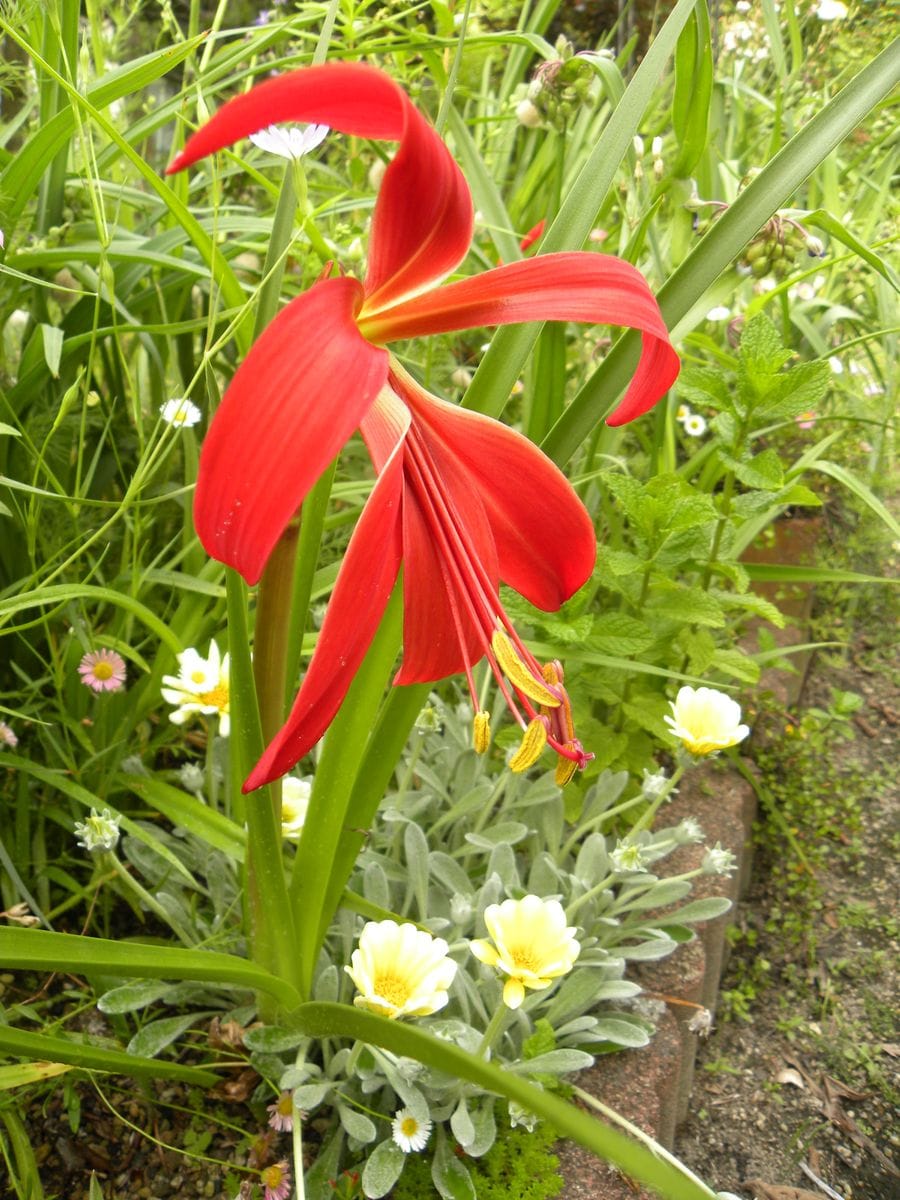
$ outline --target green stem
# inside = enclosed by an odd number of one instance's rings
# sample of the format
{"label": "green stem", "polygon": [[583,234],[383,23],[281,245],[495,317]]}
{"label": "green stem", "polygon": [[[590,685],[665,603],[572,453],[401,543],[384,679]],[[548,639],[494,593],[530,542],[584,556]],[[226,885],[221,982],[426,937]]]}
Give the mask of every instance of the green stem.
{"label": "green stem", "polygon": [[[253,678],[247,622],[247,601],[245,585],[235,571],[226,569],[226,595],[229,633],[231,732],[229,740],[230,762],[230,788],[234,806],[244,807],[248,834],[246,869],[246,914],[252,961],[288,982],[294,982],[297,974],[297,961],[292,917],[284,875],[281,831],[272,792],[269,787],[258,789],[244,800],[239,785],[263,749],[262,729]],[[264,1020],[275,1016],[271,998],[260,995],[260,1010]]]}
{"label": "green stem", "polygon": [[648,807],[633,825],[629,835],[631,837],[650,826],[659,808],[672,794],[685,771],[685,764],[680,762],[667,782],[666,789],[650,803]]}
{"label": "green stem", "polygon": [[294,575],[299,529],[299,523],[295,518],[289,524],[275,546],[266,564],[258,589],[254,642],[253,670],[259,707],[263,741],[268,744],[284,723],[287,680],[287,664],[286,651],[292,620],[292,606]]}
{"label": "green stem", "polygon": [[478,1057],[490,1058],[490,1051],[501,1034],[510,1010],[501,1002],[497,1007],[484,1033],[476,1053]]}

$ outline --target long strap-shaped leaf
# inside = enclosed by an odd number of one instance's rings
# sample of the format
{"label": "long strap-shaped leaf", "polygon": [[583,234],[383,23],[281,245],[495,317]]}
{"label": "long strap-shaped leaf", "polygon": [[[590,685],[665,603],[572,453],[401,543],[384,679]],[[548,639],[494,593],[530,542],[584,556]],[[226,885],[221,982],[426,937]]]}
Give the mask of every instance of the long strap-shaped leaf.
{"label": "long strap-shaped leaf", "polygon": [[120,941],[32,929],[0,928],[0,964],[5,969],[20,969],[112,974],[128,977],[212,981],[266,993],[276,998],[288,1013],[299,1004],[299,995],[290,984],[242,958],[224,953]]}
{"label": "long strap-shaped leaf", "polygon": [[[660,77],[697,0],[679,0],[642,61],[629,85],[542,240],[541,254],[578,249],[584,244],[609,189],[654,96]],[[496,417],[502,412],[521,369],[540,332],[540,324],[504,327],[495,334],[466,394],[463,405]]]}
{"label": "long strap-shaped leaf", "polygon": [[[0,19],[0,28],[31,57],[36,67],[54,79],[70,98],[118,147],[122,154],[163,202],[174,218],[184,229],[206,263],[220,288],[226,306],[243,308],[245,297],[243,288],[220,250],[175,192],[122,136],[111,122],[73,85],[44,60],[12,26]],[[242,354],[247,352],[251,341],[252,328],[249,320],[244,320],[235,329],[235,339]]]}
{"label": "long strap-shaped leaf", "polygon": [[[724,270],[728,268],[741,249],[814,170],[891,91],[900,79],[900,39],[886,48],[788,142],[714,224],[658,293],[659,304],[669,327],[673,329]],[[627,382],[637,355],[637,341],[627,335],[620,338],[601,366],[593,374],[543,441],[543,448],[559,465],[567,461],[592,429],[614,405],[615,399]]]}
{"label": "long strap-shaped leaf", "polygon": [[79,1067],[146,1079],[161,1078],[176,1080],[199,1087],[211,1087],[222,1081],[215,1073],[200,1068],[167,1061],[136,1056],[123,1051],[118,1051],[45,1034],[35,1033],[7,1026],[0,1026],[0,1053],[25,1057],[45,1063],[63,1063]]}
{"label": "long strap-shaped leaf", "polygon": [[620,1168],[628,1175],[647,1184],[669,1200],[714,1200],[715,1193],[620,1133],[568,1103],[510,1072],[420,1029],[339,1004],[314,1002],[302,1005],[295,1015],[303,1031],[314,1037],[346,1036],[379,1046],[396,1054],[413,1058],[451,1076],[469,1081],[491,1092],[508,1097],[547,1121],[561,1134],[571,1138]]}

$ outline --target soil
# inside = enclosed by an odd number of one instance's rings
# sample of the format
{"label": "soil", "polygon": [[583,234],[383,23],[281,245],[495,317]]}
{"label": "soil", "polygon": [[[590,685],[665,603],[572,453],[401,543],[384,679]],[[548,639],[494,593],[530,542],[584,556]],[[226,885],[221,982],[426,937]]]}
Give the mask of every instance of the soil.
{"label": "soil", "polygon": [[808,889],[794,889],[795,903],[809,910],[809,921],[797,919],[779,862],[784,842],[769,835],[757,853],[751,890],[734,915],[740,936],[721,985],[725,1016],[699,1053],[690,1118],[677,1138],[676,1153],[712,1187],[761,1200],[809,1200],[826,1195],[841,1200],[894,1200],[900,1193],[900,1135],[896,1117],[900,1083],[900,1036],[897,1025],[897,932],[900,826],[900,772],[894,748],[900,709],[898,655],[891,634],[859,636],[843,659],[816,659],[803,691],[802,706],[827,708],[834,688],[857,693],[866,701],[851,720],[852,740],[825,743],[824,795],[810,795],[807,803],[840,811],[848,797],[859,797],[858,822],[853,820],[854,804],[848,803],[848,828],[827,828],[833,843],[823,849]]}

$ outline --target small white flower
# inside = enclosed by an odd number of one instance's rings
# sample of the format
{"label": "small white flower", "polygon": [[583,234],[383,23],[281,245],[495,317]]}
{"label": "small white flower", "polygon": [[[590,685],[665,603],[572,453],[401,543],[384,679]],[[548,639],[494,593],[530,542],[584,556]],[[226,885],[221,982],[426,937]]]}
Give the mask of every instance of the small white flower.
{"label": "small white flower", "polygon": [[706,315],[706,320],[716,322],[730,319],[731,311],[727,306],[720,305],[712,308]]}
{"label": "small white flower", "polygon": [[294,841],[299,840],[305,822],[311,790],[311,781],[293,776],[286,776],[282,781],[281,825],[283,838]]}
{"label": "small white flower", "polygon": [[720,691],[705,687],[696,688],[685,686],[679,690],[675,701],[671,702],[672,716],[666,715],[664,719],[675,736],[681,739],[690,753],[700,756],[707,755],[737,744],[749,735],[749,727],[741,723],[741,709],[738,703]]}
{"label": "small white flower", "polygon": [[203,770],[195,763],[186,763],[180,768],[178,773],[179,781],[185,790],[196,794],[203,792],[205,784],[205,775]]}
{"label": "small white flower", "polygon": [[519,124],[526,128],[539,128],[542,123],[542,119],[540,111],[534,103],[532,99],[526,98],[517,104],[516,109],[516,118]]}
{"label": "small white flower", "polygon": [[703,840],[705,835],[699,823],[693,818],[686,818],[675,828],[675,837],[678,842],[684,844],[697,843]]}
{"label": "small white flower", "polygon": [[7,746],[14,749],[18,744],[18,737],[9,725],[0,719],[0,744]]}
{"label": "small white flower", "polygon": [[467,388],[472,381],[472,375],[470,371],[463,366],[459,366],[451,373],[451,382],[457,387],[463,389]]}
{"label": "small white flower", "polygon": [[119,841],[119,817],[105,806],[100,814],[92,807],[89,816],[84,822],[75,822],[74,832],[78,840],[77,844],[89,851],[112,851]]}
{"label": "small white flower", "polygon": [[653,800],[667,794],[669,783],[668,777],[663,770],[653,773],[645,769],[641,786],[642,796],[648,800]]}
{"label": "small white flower", "polygon": [[489,905],[484,911],[484,921],[490,938],[470,942],[470,950],[479,961],[498,968],[507,977],[503,990],[503,1001],[511,1009],[517,1009],[524,999],[526,989],[541,990],[549,988],[555,980],[571,970],[581,950],[574,927],[567,927],[565,912],[558,900],[545,900],[535,895],[527,895],[520,900],[509,899],[500,904]]}
{"label": "small white flower", "polygon": [[736,869],[736,860],[732,851],[725,849],[717,842],[715,846],[707,849],[701,864],[701,870],[703,874],[716,875],[729,875]]}
{"label": "small white flower", "polygon": [[610,855],[610,861],[615,871],[622,874],[642,872],[647,864],[643,851],[643,847],[638,844],[620,841]]}
{"label": "small white flower", "polygon": [[523,1128],[529,1133],[533,1132],[539,1123],[539,1119],[536,1115],[512,1099],[508,1103],[508,1112],[511,1129],[519,1126]]}
{"label": "small white flower", "polygon": [[328,126],[320,124],[287,126],[273,125],[250,135],[250,141],[259,148],[282,158],[298,160],[318,147],[330,131]]}
{"label": "small white flower", "polygon": [[432,1133],[433,1123],[429,1117],[421,1118],[417,1116],[408,1108],[404,1108],[397,1111],[392,1122],[392,1137],[397,1146],[405,1153],[423,1151]]}
{"label": "small white flower", "polygon": [[692,413],[683,420],[683,428],[686,434],[691,437],[701,437],[706,433],[707,427],[707,423],[703,415]]}
{"label": "small white flower", "polygon": [[161,406],[160,411],[163,420],[172,426],[190,428],[198,424],[202,418],[201,410],[191,401],[185,398],[174,398],[167,401]]}
{"label": "small white flower", "polygon": [[844,367],[839,357],[835,356],[830,356],[828,362],[832,373],[836,375],[840,375],[844,373]]}
{"label": "small white flower", "polygon": [[676,420],[682,423],[692,415],[692,411],[687,404],[680,404],[676,412]]}
{"label": "small white flower", "polygon": [[205,660],[194,647],[188,649],[178,655],[179,676],[163,676],[161,694],[167,703],[177,706],[169,717],[174,724],[182,724],[193,714],[201,713],[208,715],[219,714],[219,732],[224,738],[230,733],[229,654],[221,657],[216,641],[211,641],[209,655]]}
{"label": "small white flower", "polygon": [[633,148],[636,158],[640,160],[643,158],[645,151],[644,139],[639,135],[634,135],[633,140]]}
{"label": "small white flower", "polygon": [[351,965],[343,967],[360,993],[354,999],[354,1005],[393,1019],[402,1016],[427,1016],[444,1007],[449,999],[447,990],[455,977],[457,964],[447,956],[448,943],[409,923],[400,924],[392,920],[367,922],[361,933],[358,947],[351,956]]}
{"label": "small white flower", "polygon": [[735,8],[738,13],[748,13],[751,9],[752,6],[749,0],[736,0]]}
{"label": "small white flower", "polygon": [[376,158],[369,169],[368,176],[368,182],[370,187],[375,191],[379,188],[384,177],[388,164],[380,158]]}
{"label": "small white flower", "polygon": [[819,20],[824,21],[841,20],[847,17],[849,11],[847,5],[838,0],[821,0],[815,12]]}

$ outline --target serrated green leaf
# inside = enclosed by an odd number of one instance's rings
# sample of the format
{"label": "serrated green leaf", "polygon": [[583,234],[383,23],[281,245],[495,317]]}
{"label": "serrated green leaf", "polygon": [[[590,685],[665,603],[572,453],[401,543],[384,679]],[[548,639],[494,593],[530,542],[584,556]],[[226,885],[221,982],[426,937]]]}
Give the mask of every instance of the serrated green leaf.
{"label": "serrated green leaf", "polygon": [[653,633],[645,623],[624,613],[610,613],[596,620],[593,633],[587,642],[590,647],[600,652],[626,656],[636,654],[646,648],[653,640]]}
{"label": "serrated green leaf", "polygon": [[725,625],[725,617],[721,606],[715,598],[699,587],[660,586],[656,582],[652,588],[647,609],[658,613],[671,621],[702,625],[713,628],[719,628]]}
{"label": "serrated green leaf", "polygon": [[780,628],[784,627],[786,619],[777,607],[759,594],[753,592],[737,593],[716,589],[710,589],[710,593],[726,608],[730,607],[747,611],[759,616]]}
{"label": "serrated green leaf", "polygon": [[747,683],[754,684],[759,681],[760,673],[759,664],[737,648],[730,649],[720,648],[715,651],[709,664],[710,667],[732,677]]}
{"label": "serrated green leaf", "polygon": [[782,488],[784,483],[784,469],[776,450],[769,448],[747,460],[738,460],[720,449],[719,454],[724,465],[729,468],[744,485],[750,488],[767,491],[776,491]]}

